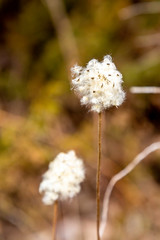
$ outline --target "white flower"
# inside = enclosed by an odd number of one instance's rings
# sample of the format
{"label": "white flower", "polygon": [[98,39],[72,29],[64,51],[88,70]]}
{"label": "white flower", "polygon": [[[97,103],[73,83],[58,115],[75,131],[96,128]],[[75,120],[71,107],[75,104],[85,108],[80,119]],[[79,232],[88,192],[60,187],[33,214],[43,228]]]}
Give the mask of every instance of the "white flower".
{"label": "white flower", "polygon": [[49,205],[53,204],[57,199],[63,200],[74,197],[80,190],[80,184],[84,179],[85,175],[83,163],[81,159],[77,158],[77,157],[74,151],[73,150],[66,153],[67,154],[63,153],[58,154],[56,158],[49,164],[49,168],[47,172],[43,175],[43,179],[41,183],[39,188],[39,192],[44,194],[43,200],[44,204]]}
{"label": "white flower", "polygon": [[125,98],[125,94],[122,89],[121,85],[123,81],[122,78],[122,74],[117,70],[115,65],[112,61],[112,57],[108,55],[104,57],[103,62],[99,62],[95,59],[90,60],[87,65],[87,66],[83,68],[77,65],[70,69],[72,74],[73,79],[72,80],[72,84],[73,88],[80,97],[82,105],[90,105],[91,111],[100,112],[107,108],[113,106],[117,106],[121,105]]}

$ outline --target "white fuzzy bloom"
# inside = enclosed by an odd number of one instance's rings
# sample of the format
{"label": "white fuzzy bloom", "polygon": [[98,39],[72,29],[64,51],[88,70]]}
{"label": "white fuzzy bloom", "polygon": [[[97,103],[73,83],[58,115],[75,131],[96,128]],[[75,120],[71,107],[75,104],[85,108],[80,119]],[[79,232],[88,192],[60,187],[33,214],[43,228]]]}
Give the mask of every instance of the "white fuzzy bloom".
{"label": "white fuzzy bloom", "polygon": [[72,198],[73,197],[80,192],[80,183],[84,180],[85,176],[84,166],[83,165],[83,161],[77,157],[74,151],[73,150],[66,153],[62,153],[58,154],[54,160],[49,164],[49,168],[47,172],[43,175],[43,179],[41,183],[39,188],[39,192],[44,194],[43,200],[44,204],[49,205],[53,204],[57,199],[64,200],[68,198]]}
{"label": "white fuzzy bloom", "polygon": [[122,74],[117,70],[115,65],[112,61],[112,56],[106,55],[101,63],[95,59],[90,60],[87,65],[87,66],[83,68],[77,65],[70,69],[72,74],[73,79],[72,80],[72,84],[73,88],[80,97],[82,105],[88,105],[91,107],[91,111],[100,112],[107,108],[113,106],[117,106],[121,105],[125,98],[125,94],[122,89],[121,85],[123,81],[122,78]]}

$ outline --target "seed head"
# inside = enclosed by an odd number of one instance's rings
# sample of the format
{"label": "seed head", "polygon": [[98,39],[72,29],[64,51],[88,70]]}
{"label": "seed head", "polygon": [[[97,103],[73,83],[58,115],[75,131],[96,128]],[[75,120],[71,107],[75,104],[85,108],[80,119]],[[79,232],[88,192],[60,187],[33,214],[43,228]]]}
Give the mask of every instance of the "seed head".
{"label": "seed head", "polygon": [[76,93],[80,96],[81,100],[80,100],[82,105],[87,105],[90,107],[91,111],[100,112],[112,106],[117,106],[121,105],[125,98],[125,94],[122,89],[121,85],[123,81],[122,78],[122,74],[117,70],[115,65],[112,61],[112,56],[106,55],[101,63],[95,59],[90,60],[87,65],[84,69],[83,67],[76,65],[71,68],[72,78],[72,86]]}
{"label": "seed head", "polygon": [[44,204],[49,205],[53,204],[57,199],[64,200],[68,198],[72,198],[73,197],[80,192],[80,184],[84,179],[85,175],[83,163],[81,159],[77,158],[77,157],[74,151],[73,150],[66,153],[62,153],[58,154],[56,158],[49,164],[49,168],[47,172],[43,175],[43,179],[41,183],[39,188],[39,192],[44,194],[43,200]]}

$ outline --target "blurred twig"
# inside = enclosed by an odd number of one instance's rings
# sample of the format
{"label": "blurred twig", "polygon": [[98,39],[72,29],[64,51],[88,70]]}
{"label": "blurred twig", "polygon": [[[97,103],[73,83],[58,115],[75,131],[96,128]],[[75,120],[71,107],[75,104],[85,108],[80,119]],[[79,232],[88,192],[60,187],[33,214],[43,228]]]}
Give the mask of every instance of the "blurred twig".
{"label": "blurred twig", "polygon": [[134,158],[132,162],[127,165],[124,169],[114,176],[111,179],[107,187],[104,198],[102,212],[102,216],[100,228],[100,236],[102,237],[106,226],[107,224],[108,217],[109,203],[111,194],[114,187],[116,183],[132,171],[139,163],[151,153],[159,149],[160,149],[160,142],[156,142],[147,147],[139,154]]}
{"label": "blurred twig", "polygon": [[134,4],[129,6],[125,8],[122,8],[119,12],[119,16],[122,20],[126,20],[135,16],[137,16],[143,14],[150,14],[159,13],[160,11],[160,2],[156,1],[151,1],[153,2],[147,2]]}
{"label": "blurred twig", "polygon": [[28,232],[26,231],[34,232],[35,228],[34,230],[32,226],[29,222],[31,222],[26,220],[30,218],[24,211],[23,213],[23,211],[12,206],[12,211],[8,212],[4,210],[0,209],[0,218],[1,220],[10,224],[14,226],[18,230],[23,233]]}
{"label": "blurred twig", "polygon": [[78,52],[75,39],[73,34],[70,22],[66,13],[64,5],[62,0],[45,0],[46,3],[48,7],[54,26],[56,30],[62,54],[66,63],[67,68],[68,72],[70,68],[78,59]]}
{"label": "blurred twig", "polygon": [[4,110],[0,109],[0,127],[7,126],[9,126],[7,125],[11,123],[9,122],[11,122],[17,125],[18,124],[24,124],[25,119],[21,116],[13,114]]}
{"label": "blurred twig", "polygon": [[134,94],[142,94],[140,93],[149,94],[160,94],[160,87],[154,87],[150,86],[148,87],[132,87],[130,88],[130,92]]}
{"label": "blurred twig", "polygon": [[157,33],[153,34],[141,36],[138,36],[135,40],[136,45],[138,45],[140,47],[147,47],[156,46],[154,45],[159,46],[160,44],[160,33]]}

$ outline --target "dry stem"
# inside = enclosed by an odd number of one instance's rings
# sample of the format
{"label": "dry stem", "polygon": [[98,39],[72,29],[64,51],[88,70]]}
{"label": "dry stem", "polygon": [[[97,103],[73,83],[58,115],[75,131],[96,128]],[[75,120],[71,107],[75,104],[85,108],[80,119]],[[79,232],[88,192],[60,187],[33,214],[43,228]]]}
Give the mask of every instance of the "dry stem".
{"label": "dry stem", "polygon": [[131,18],[135,16],[137,16],[143,14],[150,14],[159,13],[160,11],[160,3],[157,1],[152,1],[150,2],[146,2],[133,4],[121,9],[119,13],[120,18],[124,20],[130,19]]}
{"label": "dry stem", "polygon": [[97,172],[96,189],[96,194],[97,210],[97,240],[100,240],[99,230],[100,222],[100,175],[101,159],[101,134],[102,126],[101,128],[102,122],[102,113],[99,113],[98,116],[98,155],[97,168]]}
{"label": "dry stem", "polygon": [[140,93],[147,94],[159,94],[160,92],[160,87],[151,86],[145,87],[138,87],[134,86],[136,87],[131,87],[130,90],[131,93],[136,94],[142,94]]}
{"label": "dry stem", "polygon": [[102,216],[100,228],[100,235],[102,238],[106,225],[107,225],[108,215],[109,204],[110,198],[113,188],[118,181],[120,180],[133,170],[141,161],[151,153],[159,149],[160,149],[160,142],[155,142],[157,143],[154,143],[145,148],[142,152],[135,157],[132,162],[127,165],[124,169],[114,176],[113,176],[108,185],[106,190],[104,199],[103,203]]}
{"label": "dry stem", "polygon": [[76,41],[73,33],[72,30],[71,24],[66,12],[64,4],[64,1],[60,0],[45,0],[46,4],[48,7],[51,17],[53,23],[56,31],[57,32],[57,36],[58,38],[61,51],[62,54],[66,63],[67,68],[70,76],[70,68],[76,60],[77,62],[78,56],[78,51]]}
{"label": "dry stem", "polygon": [[57,239],[56,238],[56,226],[57,222],[58,208],[58,201],[56,201],[54,202],[53,211],[53,240]]}

